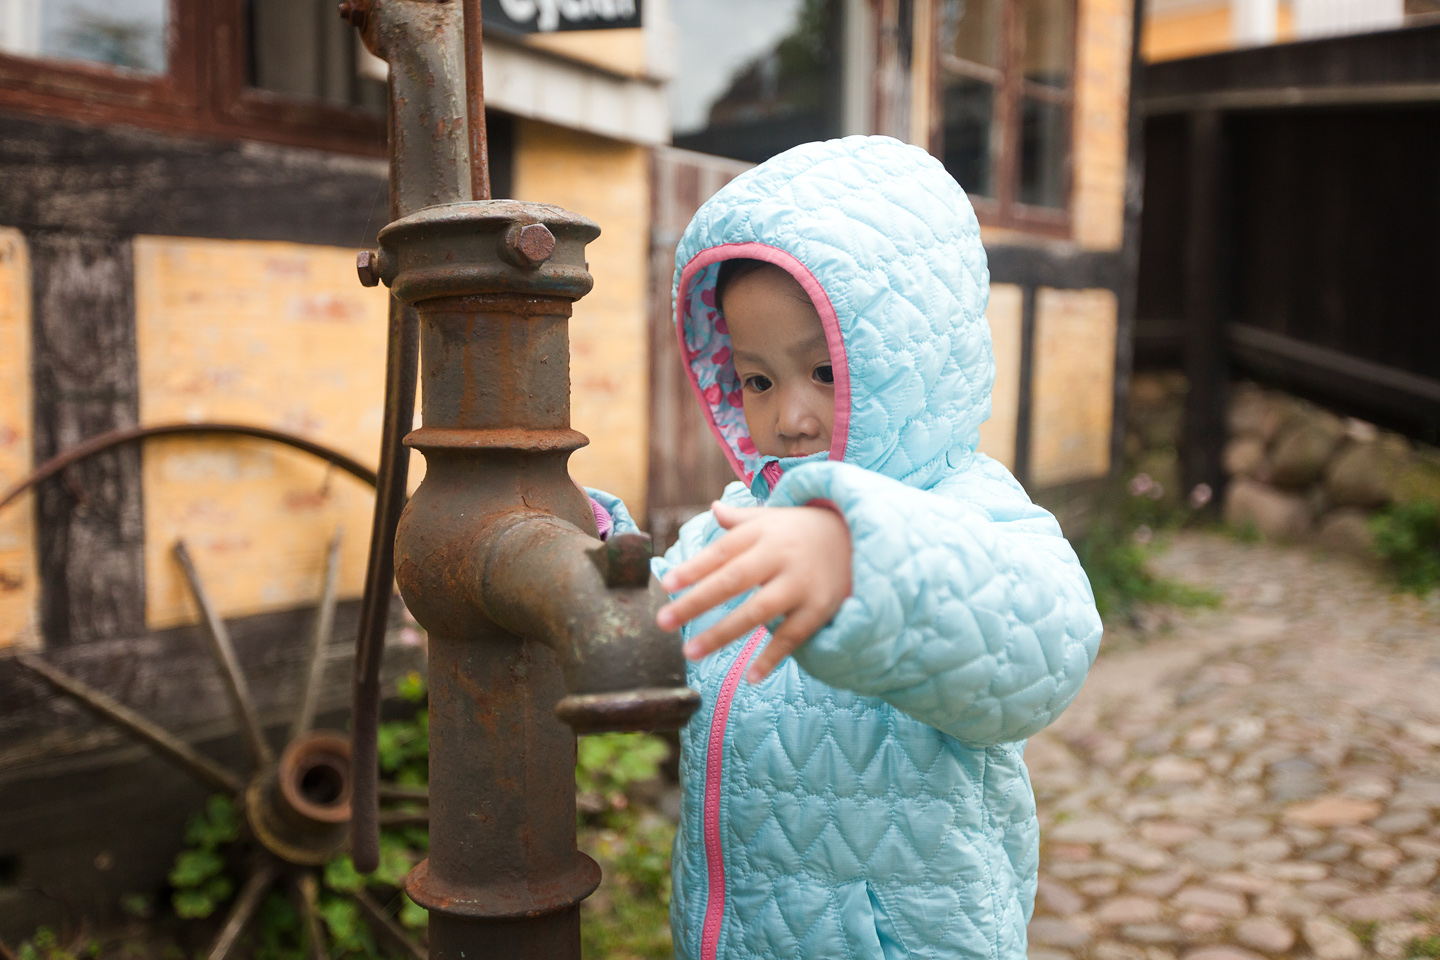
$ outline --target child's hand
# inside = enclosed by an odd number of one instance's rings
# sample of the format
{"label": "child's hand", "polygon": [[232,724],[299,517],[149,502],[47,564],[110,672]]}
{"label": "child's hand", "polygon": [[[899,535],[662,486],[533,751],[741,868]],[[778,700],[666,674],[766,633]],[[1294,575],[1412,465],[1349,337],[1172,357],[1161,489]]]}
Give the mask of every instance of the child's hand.
{"label": "child's hand", "polygon": [[845,520],[833,510],[815,507],[735,508],[717,502],[712,506],[718,523],[731,532],[666,575],[661,583],[671,594],[694,584],[693,590],[657,611],[657,625],[671,631],[721,603],[756,587],[761,587],[747,601],[685,645],[684,655],[695,661],[781,616],[784,620],[746,672],[746,680],[753,683],[763,679],[782,660],[831,620],[851,590],[851,539]]}

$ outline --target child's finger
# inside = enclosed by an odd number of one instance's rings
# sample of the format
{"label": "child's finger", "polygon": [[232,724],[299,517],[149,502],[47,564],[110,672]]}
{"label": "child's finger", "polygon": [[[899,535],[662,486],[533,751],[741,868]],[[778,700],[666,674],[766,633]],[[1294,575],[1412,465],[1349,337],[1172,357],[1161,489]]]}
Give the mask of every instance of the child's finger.
{"label": "child's finger", "polygon": [[734,507],[718,501],[712,503],[712,510],[721,528],[732,529],[757,518],[763,514],[765,508],[757,507]]}
{"label": "child's finger", "polygon": [[757,551],[749,551],[702,578],[690,591],[657,611],[656,622],[663,629],[672,630],[719,604],[753,588],[771,577],[778,561]]}
{"label": "child's finger", "polygon": [[762,589],[714,625],[708,628],[685,645],[683,652],[686,657],[693,660],[701,659],[781,615],[787,611],[787,599],[782,591],[771,586]]}
{"label": "child's finger", "polygon": [[669,593],[675,593],[702,579],[750,547],[758,535],[758,530],[732,530],[690,559],[676,566],[662,578],[661,584]]}
{"label": "child's finger", "polygon": [[822,618],[821,611],[808,605],[793,611],[773,633],[771,639],[746,669],[745,680],[750,683],[758,683],[766,677],[786,658],[807,641],[825,625],[826,620]]}

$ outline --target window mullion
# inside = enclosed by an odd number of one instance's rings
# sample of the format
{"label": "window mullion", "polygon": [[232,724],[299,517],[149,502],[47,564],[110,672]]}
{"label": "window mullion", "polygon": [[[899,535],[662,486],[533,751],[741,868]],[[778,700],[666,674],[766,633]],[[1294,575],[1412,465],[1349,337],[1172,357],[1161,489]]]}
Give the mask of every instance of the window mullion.
{"label": "window mullion", "polygon": [[1010,221],[1018,187],[1018,170],[1020,159],[1020,90],[1023,71],[1024,33],[1023,0],[1006,0],[1002,15],[1004,46],[1002,65],[1002,78],[997,114],[999,130],[999,154],[995,164],[995,193],[999,216],[1003,224]]}

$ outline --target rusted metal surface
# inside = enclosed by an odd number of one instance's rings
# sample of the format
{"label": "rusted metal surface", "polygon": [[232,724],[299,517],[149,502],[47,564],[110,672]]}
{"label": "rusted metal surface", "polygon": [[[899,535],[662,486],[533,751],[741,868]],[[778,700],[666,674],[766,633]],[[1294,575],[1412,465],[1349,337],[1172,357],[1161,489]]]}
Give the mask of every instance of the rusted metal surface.
{"label": "rusted metal surface", "polygon": [[250,830],[266,849],[286,863],[307,866],[321,866],[343,851],[348,836],[352,782],[349,739],[338,733],[313,732],[292,741],[277,764],[260,772],[246,788],[244,809]]}
{"label": "rusted metal surface", "polygon": [[[381,232],[381,260],[388,284],[415,300],[421,322],[424,427],[406,440],[427,455],[427,476],[407,506],[398,532],[396,576],[408,606],[430,635],[430,857],[406,883],[411,898],[431,910],[432,956],[488,955],[501,933],[523,957],[578,957],[578,903],[599,883],[598,867],[576,850],[574,811],[575,730],[651,729],[681,725],[698,704],[698,694],[686,686],[678,636],[655,627],[654,611],[667,598],[648,572],[649,544],[644,537],[619,537],[613,545],[598,542],[591,508],[567,474],[568,455],[584,441],[569,425],[568,323],[572,301],[591,287],[583,247],[599,230],[582,218],[545,205],[495,201],[429,209],[391,225]],[[519,267],[504,254],[513,230],[539,224],[556,240],[550,256],[535,268]]]}
{"label": "rusted metal surface", "polygon": [[104,719],[136,736],[208,787],[237,796],[244,787],[241,777],[200,753],[172,734],[100,691],[60,670],[39,657],[22,653],[15,661],[40,676],[57,689],[73,697]]}
{"label": "rusted metal surface", "polygon": [[342,453],[295,434],[252,425],[216,422],[166,424],[121,429],[97,435],[58,454],[45,462],[0,495],[0,508],[4,507],[29,488],[61,472],[80,461],[117,446],[156,437],[191,435],[240,435],[285,444],[325,460],[372,486],[376,484],[376,472]]}
{"label": "rusted metal surface", "polygon": [[467,103],[471,198],[478,201],[491,199],[486,126],[484,110],[481,0],[463,0],[463,13],[465,80]]}
{"label": "rusted metal surface", "polygon": [[280,874],[280,865],[272,861],[265,861],[258,865],[238,894],[206,960],[226,960],[246,927],[255,914],[264,898]]}
{"label": "rusted metal surface", "polygon": [[380,281],[378,256],[374,251],[362,250],[357,255],[356,262],[358,278],[363,286],[368,288],[377,286]]}
{"label": "rusted metal surface", "polygon": [[309,657],[302,695],[290,735],[292,740],[311,730],[318,706],[324,677],[326,646],[333,629],[337,602],[338,580],[342,533],[337,530],[328,549],[323,589],[314,628],[311,635]]}
{"label": "rusted metal surface", "polygon": [[173,552],[182,568],[195,601],[201,612],[212,656],[220,670],[235,716],[238,721],[253,763],[257,768],[267,766],[273,759],[273,752],[266,739],[258,718],[246,679],[241,669],[222,618],[210,600],[186,547],[182,539],[174,544]]}
{"label": "rusted metal surface", "polygon": [[[667,597],[648,572],[649,540],[623,536],[601,545],[587,498],[568,476],[567,457],[586,440],[570,427],[568,324],[572,302],[592,288],[584,247],[600,230],[588,219],[545,204],[487,200],[478,0],[438,5],[409,0],[348,0],[346,17],[361,22],[366,45],[391,64],[392,222],[379,232],[379,250],[356,261],[363,283],[376,276],[419,313],[424,426],[405,440],[428,458],[425,480],[405,508],[396,534],[394,574],[409,607],[429,636],[431,855],[407,879],[409,896],[430,910],[430,953],[445,960],[486,956],[579,958],[579,902],[599,884],[599,868],[575,848],[575,731],[678,727],[698,706],[698,694],[686,686],[678,636],[655,627],[654,611]],[[362,870],[373,855],[373,702],[363,702],[367,652],[363,636],[357,662],[354,857]],[[461,89],[467,96],[468,143],[462,157],[446,124]],[[454,14],[463,5],[464,75],[450,57],[458,42]],[[373,546],[370,583],[378,597],[389,568],[375,563]],[[389,393],[386,406],[414,396]],[[397,454],[387,440],[381,464]],[[386,533],[377,507],[376,538]],[[430,89],[412,91],[416,76]]]}

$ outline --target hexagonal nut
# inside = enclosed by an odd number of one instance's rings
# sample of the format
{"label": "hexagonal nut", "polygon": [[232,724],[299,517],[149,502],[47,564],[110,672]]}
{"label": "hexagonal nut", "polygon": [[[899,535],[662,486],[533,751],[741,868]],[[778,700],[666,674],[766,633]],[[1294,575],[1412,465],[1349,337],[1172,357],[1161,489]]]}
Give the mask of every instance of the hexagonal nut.
{"label": "hexagonal nut", "polygon": [[378,285],[381,279],[379,257],[377,252],[369,250],[363,250],[358,252],[356,260],[357,272],[361,284],[366,287],[373,287]]}
{"label": "hexagonal nut", "polygon": [[340,18],[358,29],[364,30],[368,17],[368,9],[363,0],[344,0],[338,6],[338,11]]}
{"label": "hexagonal nut", "polygon": [[505,233],[500,250],[503,259],[523,269],[536,269],[553,255],[556,241],[554,235],[543,223],[517,224],[512,225]]}

